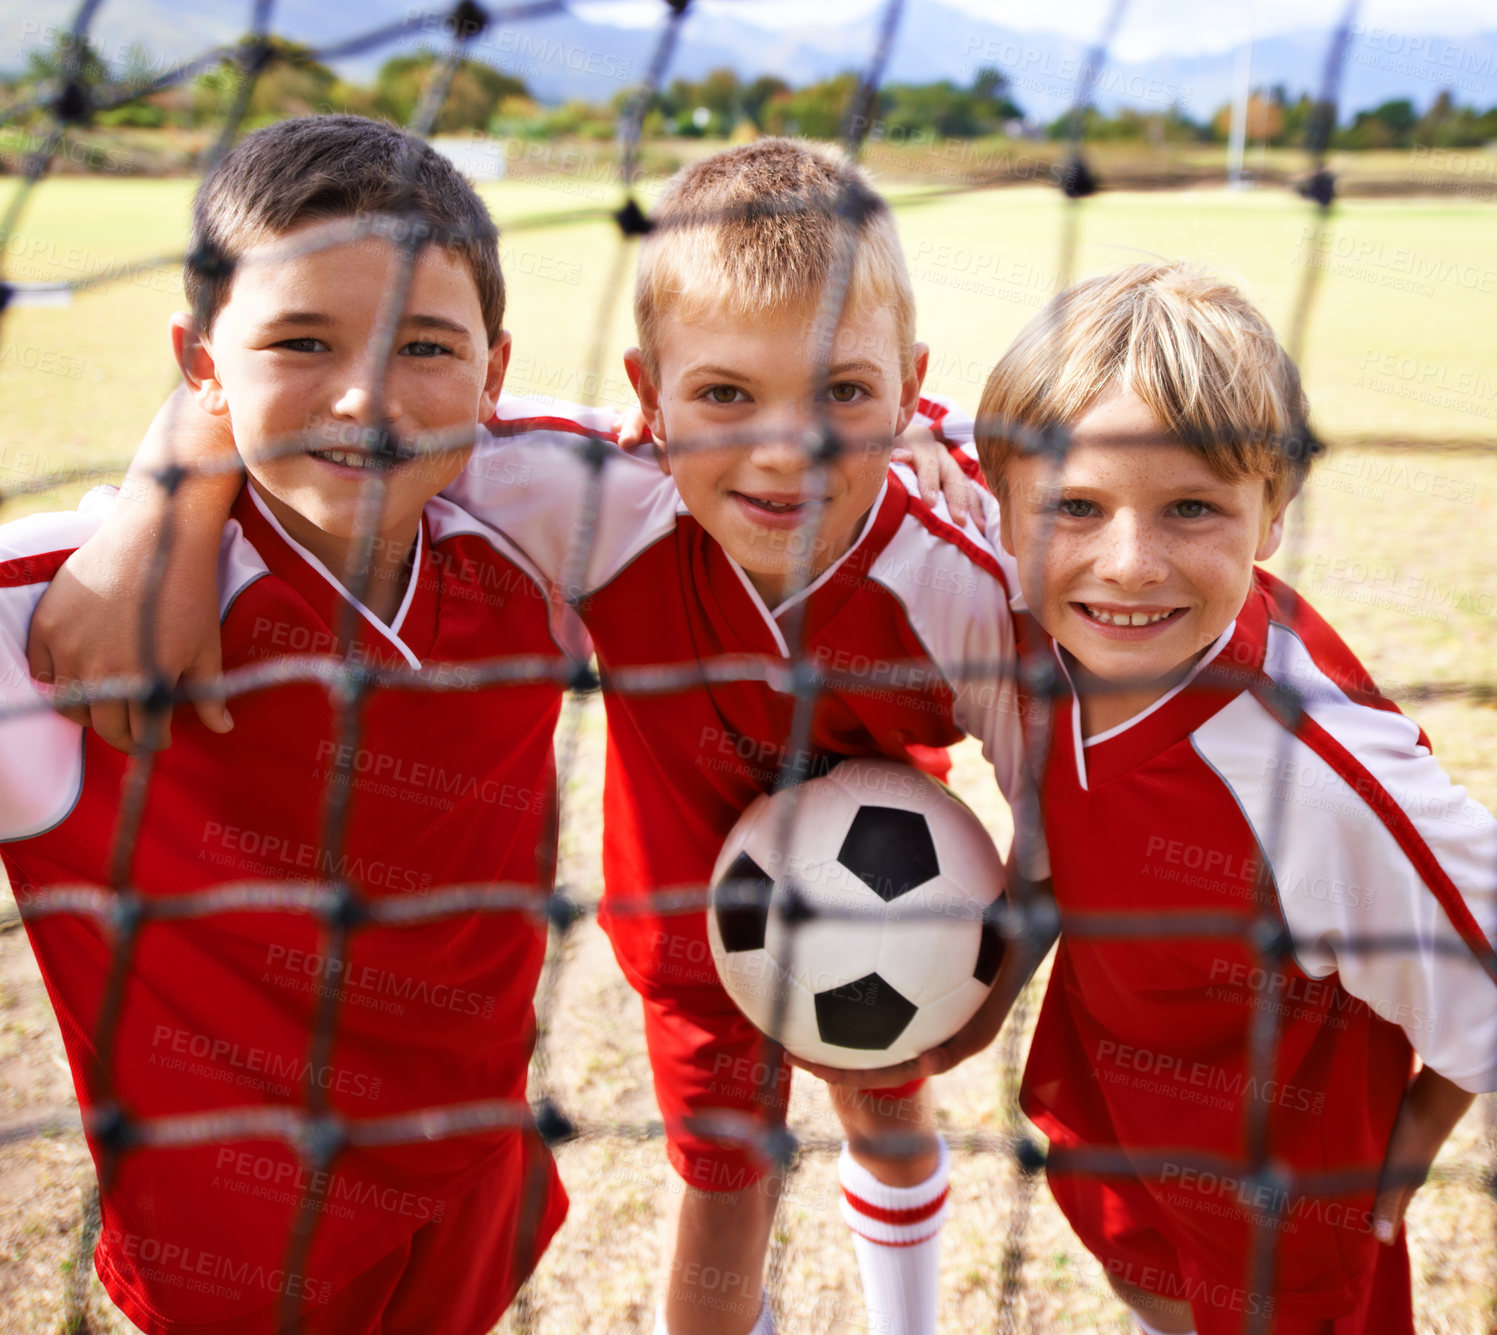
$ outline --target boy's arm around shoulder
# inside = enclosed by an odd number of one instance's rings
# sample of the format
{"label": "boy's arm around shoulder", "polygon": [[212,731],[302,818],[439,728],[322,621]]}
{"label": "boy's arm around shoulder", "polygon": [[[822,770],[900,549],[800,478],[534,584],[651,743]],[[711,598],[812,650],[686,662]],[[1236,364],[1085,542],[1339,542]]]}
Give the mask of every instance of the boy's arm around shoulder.
{"label": "boy's arm around shoulder", "polygon": [[542,575],[569,597],[578,598],[606,583],[638,550],[641,544],[673,527],[678,503],[673,483],[654,463],[619,449],[617,412],[503,394],[494,417],[479,431],[475,448],[462,473],[441,494],[516,545]]}
{"label": "boy's arm around shoulder", "polygon": [[[223,420],[204,413],[180,387],[156,415],[125,479],[119,498],[97,532],[56,574],[31,623],[28,661],[36,678],[61,688],[115,678],[153,675],[170,690],[181,679],[194,691],[196,712],[210,729],[223,733],[233,726],[222,692],[216,561],[224,527],[241,481],[233,440]],[[62,712],[75,723],[93,727],[103,740],[122,750],[136,743],[164,747],[169,741],[169,715],[151,715],[139,700],[71,703]],[[175,483],[169,495],[162,476]]]}

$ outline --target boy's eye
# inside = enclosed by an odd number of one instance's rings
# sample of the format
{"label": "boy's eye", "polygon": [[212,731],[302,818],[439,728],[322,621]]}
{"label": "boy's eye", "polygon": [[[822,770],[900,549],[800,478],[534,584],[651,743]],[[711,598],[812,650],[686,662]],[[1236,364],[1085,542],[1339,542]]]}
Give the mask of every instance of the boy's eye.
{"label": "boy's eye", "polygon": [[854,403],[866,396],[866,392],[862,386],[852,382],[839,382],[828,387],[826,394],[831,401],[842,404]]}
{"label": "boy's eye", "polygon": [[1176,503],[1175,509],[1182,518],[1190,519],[1202,517],[1209,513],[1211,508],[1206,502],[1198,500],[1183,500]]}
{"label": "boy's eye", "polygon": [[705,392],[705,396],[714,403],[724,405],[735,403],[746,399],[742,391],[735,386],[725,384],[711,385]]}
{"label": "boy's eye", "polygon": [[1070,518],[1082,518],[1089,517],[1097,512],[1092,502],[1083,499],[1073,498],[1064,498],[1055,503],[1055,508],[1058,513]]}
{"label": "boy's eye", "polygon": [[423,358],[437,357],[450,354],[451,349],[438,343],[427,340],[415,340],[403,346],[400,351],[402,355]]}
{"label": "boy's eye", "polygon": [[278,341],[272,346],[295,352],[319,352],[329,350],[327,344],[319,339],[308,336],[292,338]]}

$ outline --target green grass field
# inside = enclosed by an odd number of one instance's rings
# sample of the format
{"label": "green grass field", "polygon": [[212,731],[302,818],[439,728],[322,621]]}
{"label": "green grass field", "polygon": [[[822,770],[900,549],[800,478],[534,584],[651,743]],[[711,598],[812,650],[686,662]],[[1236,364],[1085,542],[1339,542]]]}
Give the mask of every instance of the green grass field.
{"label": "green grass field", "polygon": [[[1289,552],[1277,559],[1386,683],[1497,681],[1497,578],[1490,539],[1497,519],[1497,454],[1450,454],[1437,443],[1497,438],[1497,262],[1491,249],[1491,205],[1352,200],[1337,212],[1328,249],[1313,248],[1309,207],[1286,194],[1205,192],[1103,195],[1080,206],[1078,265],[1083,274],[1149,256],[1188,256],[1236,274],[1284,335],[1307,263],[1321,262],[1321,286],[1302,362],[1320,430],[1333,447],[1299,505]],[[0,326],[0,487],[125,458],[174,378],[163,330],[182,298],[174,267],[79,295],[67,309],[12,309]],[[992,361],[1050,294],[1065,204],[1050,190],[1026,187],[938,199],[904,185],[893,190],[933,364],[928,387],[973,406]],[[523,220],[616,202],[615,186],[583,176],[489,186],[484,193],[503,228],[515,353],[509,387],[518,392],[621,403],[629,396],[618,355],[629,340],[628,290],[621,292],[601,344],[600,378],[587,378],[605,289],[621,258],[614,228],[602,221],[524,228]],[[533,1329],[544,1335],[651,1330],[663,1233],[679,1189],[656,1143],[589,1137],[559,1154],[574,1210],[533,1284]],[[590,1125],[646,1121],[655,1115],[635,1005],[591,921],[570,936],[549,1049],[551,1086],[571,1114]],[[35,282],[182,249],[189,182],[64,178],[39,189],[4,254],[5,277]],[[76,1134],[0,1149],[0,1332],[54,1330],[89,1160]],[[1448,1184],[1425,1189],[1410,1213],[1421,1330],[1472,1335],[1494,1328],[1494,1206],[1470,1187]],[[781,1328],[794,1332],[851,1331],[863,1322],[851,1248],[837,1218],[832,1161],[818,1156],[798,1170],[779,1223]],[[993,1330],[1013,1176],[1006,1162],[959,1153],[943,1265],[943,1330]],[[0,934],[0,1125],[34,1115],[69,1097],[56,1030],[20,933]],[[1025,1322],[1032,1331],[1127,1330],[1122,1311],[1041,1191],[1026,1235]],[[568,778],[564,880],[596,897],[602,718],[595,702],[580,717],[580,747]],[[1452,771],[1489,805],[1497,805],[1497,712],[1457,700],[1415,710]],[[993,1051],[937,1082],[945,1123],[952,1128],[999,1127],[1006,1072]],[[1445,1160],[1474,1168],[1493,1159],[1491,1098],[1464,1122]],[[957,785],[998,831],[1006,819],[970,743],[959,750]],[[829,1104],[813,1082],[801,1081],[791,1112],[798,1133],[833,1135]],[[7,506],[0,518],[73,501],[76,485]],[[100,1331],[126,1331],[94,1287],[90,1302]]]}

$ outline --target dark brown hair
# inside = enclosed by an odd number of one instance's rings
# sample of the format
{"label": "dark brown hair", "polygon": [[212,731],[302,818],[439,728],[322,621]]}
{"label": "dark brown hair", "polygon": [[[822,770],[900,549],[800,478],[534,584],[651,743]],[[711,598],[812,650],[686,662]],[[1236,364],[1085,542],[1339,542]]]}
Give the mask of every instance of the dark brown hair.
{"label": "dark brown hair", "polygon": [[386,123],[352,115],[334,114],[289,119],[254,132],[236,145],[201,183],[192,206],[192,239],[183,275],[186,293],[199,329],[206,333],[229,296],[235,261],[251,247],[270,242],[304,223],[370,214],[389,215],[401,222],[381,235],[412,236],[426,236],[466,262],[475,283],[490,344],[496,340],[504,322],[505,290],[499,262],[497,230],[483,202],[450,162],[422,140]]}

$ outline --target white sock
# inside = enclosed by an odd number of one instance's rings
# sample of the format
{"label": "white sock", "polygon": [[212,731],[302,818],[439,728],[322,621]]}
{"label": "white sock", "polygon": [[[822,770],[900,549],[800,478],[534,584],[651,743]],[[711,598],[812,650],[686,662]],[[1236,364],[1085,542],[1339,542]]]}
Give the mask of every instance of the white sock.
{"label": "white sock", "polygon": [[947,1215],[950,1156],[946,1142],[938,1137],[938,1167],[926,1181],[910,1188],[885,1185],[854,1159],[845,1143],[839,1161],[842,1217],[854,1234],[854,1246],[863,1283],[870,1335],[935,1335],[938,1303],[939,1233]]}
{"label": "white sock", "polygon": [[[1130,1309],[1134,1318],[1144,1335],[1164,1335],[1164,1332],[1159,1331],[1145,1320],[1136,1310]],[[1195,1330],[1186,1333],[1186,1335],[1195,1335]]]}
{"label": "white sock", "polygon": [[[766,1291],[762,1298],[762,1304],[757,1320],[747,1335],[777,1335],[772,1310]],[[653,1335],[670,1335],[666,1322],[663,1306],[657,1309],[657,1316]]]}

